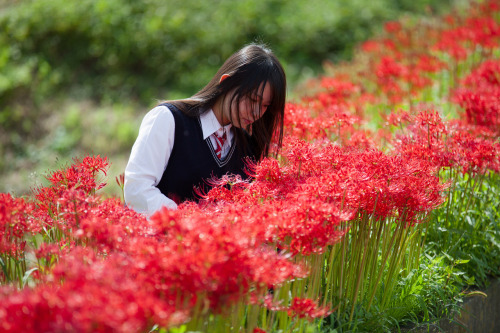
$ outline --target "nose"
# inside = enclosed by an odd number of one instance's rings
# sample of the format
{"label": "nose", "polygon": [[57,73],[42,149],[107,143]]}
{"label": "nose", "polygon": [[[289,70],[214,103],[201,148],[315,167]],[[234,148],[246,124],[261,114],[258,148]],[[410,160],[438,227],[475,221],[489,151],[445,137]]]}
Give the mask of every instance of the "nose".
{"label": "nose", "polygon": [[253,110],[253,114],[254,120],[256,120],[260,118],[261,114],[261,110],[260,106],[256,105]]}

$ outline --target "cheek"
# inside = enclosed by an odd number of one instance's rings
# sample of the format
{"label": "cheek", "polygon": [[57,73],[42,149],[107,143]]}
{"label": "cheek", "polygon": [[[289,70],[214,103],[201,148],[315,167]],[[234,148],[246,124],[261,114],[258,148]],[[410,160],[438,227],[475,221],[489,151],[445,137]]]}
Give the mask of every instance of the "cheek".
{"label": "cheek", "polygon": [[240,101],[239,108],[240,116],[245,117],[246,117],[251,114],[252,114],[252,103],[248,101],[242,101],[241,103]]}

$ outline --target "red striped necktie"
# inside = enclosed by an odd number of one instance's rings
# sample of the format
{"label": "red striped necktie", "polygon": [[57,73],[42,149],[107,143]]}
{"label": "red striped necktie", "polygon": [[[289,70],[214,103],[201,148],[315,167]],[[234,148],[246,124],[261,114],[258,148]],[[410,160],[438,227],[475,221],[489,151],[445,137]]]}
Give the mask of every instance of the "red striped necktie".
{"label": "red striped necktie", "polygon": [[216,147],[215,152],[218,158],[221,159],[222,157],[222,148],[227,138],[226,132],[223,133],[222,137],[217,134],[217,132],[214,133],[216,143]]}

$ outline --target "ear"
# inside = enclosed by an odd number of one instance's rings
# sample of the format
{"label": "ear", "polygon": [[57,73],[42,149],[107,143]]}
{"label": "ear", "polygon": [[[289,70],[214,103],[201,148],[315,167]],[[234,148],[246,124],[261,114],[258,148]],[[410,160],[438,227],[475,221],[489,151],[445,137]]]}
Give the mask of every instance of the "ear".
{"label": "ear", "polygon": [[223,82],[221,81],[223,81],[229,77],[231,76],[228,74],[223,74],[220,79],[219,84]]}

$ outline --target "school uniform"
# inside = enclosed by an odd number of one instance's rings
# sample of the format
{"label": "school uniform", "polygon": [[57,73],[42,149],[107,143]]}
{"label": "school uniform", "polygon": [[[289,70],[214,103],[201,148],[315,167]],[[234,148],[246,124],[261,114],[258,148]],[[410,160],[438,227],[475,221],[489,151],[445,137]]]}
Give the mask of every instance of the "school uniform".
{"label": "school uniform", "polygon": [[[171,209],[176,209],[179,203],[186,200],[197,200],[198,198],[193,189],[194,185],[206,194],[211,187],[206,180],[213,177],[220,177],[226,174],[236,174],[246,178],[244,157],[246,157],[242,150],[236,145],[231,124],[224,126],[220,125],[212,109],[197,117],[190,117],[186,115],[171,104],[162,104],[149,111],[141,123],[138,136],[133,146],[128,164],[125,170],[125,203],[138,212],[149,216],[163,207]],[[225,136],[225,140],[221,147],[217,138]]]}

